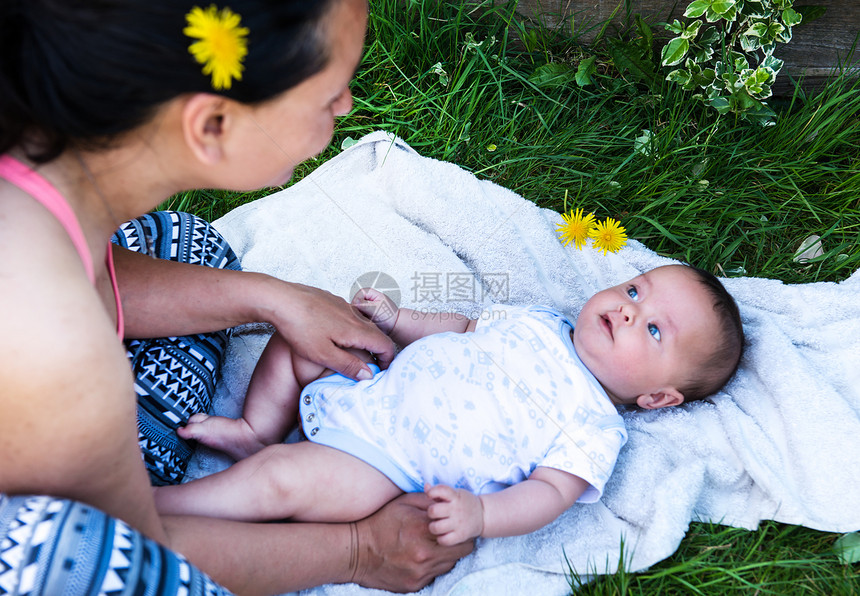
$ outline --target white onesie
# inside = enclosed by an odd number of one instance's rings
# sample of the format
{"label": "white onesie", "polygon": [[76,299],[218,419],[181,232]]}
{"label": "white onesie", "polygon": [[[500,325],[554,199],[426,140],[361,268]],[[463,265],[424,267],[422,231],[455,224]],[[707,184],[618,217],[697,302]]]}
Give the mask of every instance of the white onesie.
{"label": "white onesie", "polygon": [[495,306],[482,314],[474,333],[439,333],[415,341],[400,352],[386,371],[379,372],[370,380],[356,382],[337,374],[322,378],[304,388],[299,406],[304,433],[309,440],[348,452],[383,472],[405,492],[422,492],[425,484],[446,484],[479,494],[496,491],[526,479],[537,466],[551,467],[577,475],[591,484],[578,502],[595,502],[600,496],[627,436],[623,421],[601,386],[576,356],[571,337],[572,326],[561,313],[546,307]]}

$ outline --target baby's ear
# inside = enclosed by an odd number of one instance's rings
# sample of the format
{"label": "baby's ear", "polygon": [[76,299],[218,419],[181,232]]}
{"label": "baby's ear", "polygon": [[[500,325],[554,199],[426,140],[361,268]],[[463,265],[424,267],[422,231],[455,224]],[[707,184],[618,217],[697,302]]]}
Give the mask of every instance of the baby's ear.
{"label": "baby's ear", "polygon": [[669,388],[653,393],[640,395],[636,401],[637,405],[644,409],[656,409],[679,405],[684,402],[684,397],[681,392],[673,388]]}

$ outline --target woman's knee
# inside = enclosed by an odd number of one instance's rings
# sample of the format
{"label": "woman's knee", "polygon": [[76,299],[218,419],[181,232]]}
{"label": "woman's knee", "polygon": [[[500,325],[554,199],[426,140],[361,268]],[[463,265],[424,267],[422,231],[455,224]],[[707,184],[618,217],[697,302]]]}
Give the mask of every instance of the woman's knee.
{"label": "woman's knee", "polygon": [[0,591],[8,590],[12,593],[45,594],[94,593],[154,593],[164,588],[166,593],[185,593],[191,596],[230,594],[177,554],[144,536],[121,521],[83,503],[43,496],[7,496],[0,494]]}
{"label": "woman's knee", "polygon": [[175,211],[156,211],[123,223],[111,239],[115,244],[136,252],[140,252],[157,258],[224,269],[241,270],[241,266],[238,258],[224,237],[206,220],[190,213]]}

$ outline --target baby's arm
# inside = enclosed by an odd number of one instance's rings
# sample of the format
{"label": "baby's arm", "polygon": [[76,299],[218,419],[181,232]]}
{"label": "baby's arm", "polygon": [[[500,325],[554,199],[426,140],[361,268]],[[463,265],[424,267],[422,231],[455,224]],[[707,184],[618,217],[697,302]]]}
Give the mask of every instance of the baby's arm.
{"label": "baby's arm", "polygon": [[467,491],[443,485],[426,487],[425,492],[436,502],[427,510],[431,521],[429,528],[441,545],[453,545],[475,537],[496,537],[520,535],[535,531],[550,523],[576,502],[590,484],[575,475],[552,468],[537,467],[527,480],[496,493],[479,496]]}
{"label": "baby's arm", "polygon": [[475,331],[476,321],[456,313],[436,312],[428,313],[405,308],[397,308],[393,301],[384,294],[371,288],[365,288],[358,291],[351,303],[361,312],[370,319],[397,344],[402,347],[428,335],[449,331],[461,333]]}

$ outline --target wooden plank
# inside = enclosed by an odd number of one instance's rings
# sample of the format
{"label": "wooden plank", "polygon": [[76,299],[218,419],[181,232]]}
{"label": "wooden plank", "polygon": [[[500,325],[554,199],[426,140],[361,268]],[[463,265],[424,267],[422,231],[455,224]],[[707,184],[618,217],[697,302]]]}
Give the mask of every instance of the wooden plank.
{"label": "wooden plank", "polygon": [[[779,47],[775,53],[786,62],[778,80],[776,92],[785,92],[788,88],[788,79],[785,75],[796,77],[804,75],[805,87],[816,87],[823,83],[839,63],[860,69],[860,56],[850,54],[860,32],[860,0],[797,0],[795,7],[806,5],[825,7],[826,11],[822,17],[807,24],[795,27],[792,41]],[[551,27],[562,25],[572,16],[575,31],[581,35],[581,40],[586,43],[594,40],[600,25],[615,15],[613,22],[621,24],[626,15],[624,0],[520,0],[518,11],[524,16]],[[641,14],[648,24],[682,18],[684,9],[689,2],[685,0],[630,0],[631,14]],[[655,28],[655,35],[661,34],[660,28]]]}

